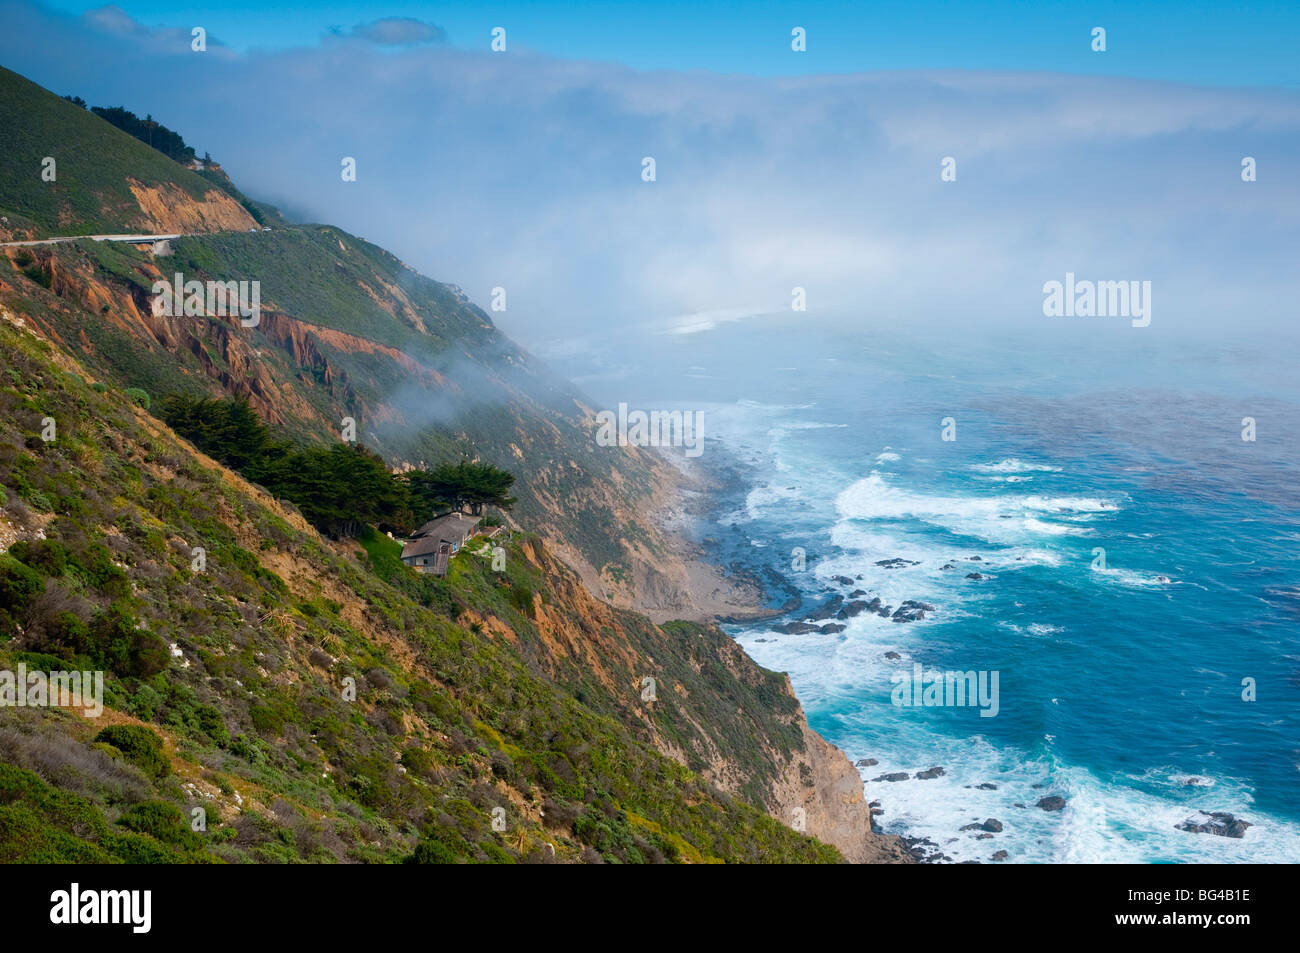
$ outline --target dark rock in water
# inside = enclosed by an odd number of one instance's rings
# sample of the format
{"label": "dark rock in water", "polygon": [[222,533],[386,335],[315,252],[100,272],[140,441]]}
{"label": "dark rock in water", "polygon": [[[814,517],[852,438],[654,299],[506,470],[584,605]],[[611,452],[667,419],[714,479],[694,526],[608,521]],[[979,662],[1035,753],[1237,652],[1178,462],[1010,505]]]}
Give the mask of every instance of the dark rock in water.
{"label": "dark rock in water", "polygon": [[942,851],[938,844],[927,838],[915,838],[904,836],[902,839],[906,849],[919,863],[932,864],[951,860]]}
{"label": "dark rock in water", "polygon": [[855,767],[861,767],[874,766],[878,764],[878,762],[875,758],[859,759],[855,764]]}
{"label": "dark rock in water", "polygon": [[773,631],[785,634],[802,634],[819,631],[819,626],[817,625],[804,622],[791,622],[773,627]]}
{"label": "dark rock in water", "polygon": [[1200,816],[1210,819],[1202,824],[1194,817],[1190,818],[1184,822],[1174,826],[1178,829],[1190,832],[1211,834],[1239,839],[1243,837],[1246,830],[1253,825],[1249,822],[1236,818],[1233,814],[1224,812],[1211,812],[1199,811]]}
{"label": "dark rock in water", "polygon": [[981,826],[981,830],[991,833],[997,833],[1002,832],[1003,826],[1001,822],[994,818],[987,818]]}
{"label": "dark rock in water", "polygon": [[959,832],[965,832],[974,830],[978,830],[982,827],[979,823],[971,823],[963,826],[959,828]]}
{"label": "dark rock in water", "polygon": [[757,643],[765,643],[769,642],[769,640],[764,638],[758,638],[754,640]]}
{"label": "dark rock in water", "polygon": [[996,862],[1006,861],[1008,854],[1006,850],[1000,850],[992,854],[991,861]]}
{"label": "dark rock in water", "polygon": [[935,607],[930,604],[907,599],[892,615],[893,622],[909,622],[924,619],[926,611],[934,611]]}
{"label": "dark rock in water", "polygon": [[898,557],[879,561],[874,564],[880,567],[890,569],[902,568],[907,566],[918,565],[920,562],[905,559]]}
{"label": "dark rock in water", "polygon": [[973,555],[975,556],[968,557],[968,561],[983,561],[981,556],[977,555]]}
{"label": "dark rock in water", "polygon": [[988,839],[992,839],[993,834],[989,833],[982,833],[977,835],[975,839],[979,839],[981,840]]}
{"label": "dark rock in water", "polygon": [[977,572],[972,572],[967,574],[965,578],[973,580],[981,580],[985,578],[981,573]]}
{"label": "dark rock in water", "polygon": [[872,779],[872,782],[896,782],[910,779],[909,774],[904,772],[896,772],[882,775]]}
{"label": "dark rock in water", "polygon": [[1015,802],[1013,806],[1017,808],[1025,809],[1025,805],[1024,804],[1019,802]]}
{"label": "dark rock in water", "polygon": [[864,580],[864,576],[861,574],[859,574],[854,578],[858,581]]}
{"label": "dark rock in water", "polygon": [[832,623],[820,625],[818,631],[823,634],[835,634],[843,631],[848,627],[842,624]]}
{"label": "dark rock in water", "polygon": [[1201,778],[1193,776],[1188,778],[1184,783],[1184,786],[1191,787],[1208,786],[1206,781]]}
{"label": "dark rock in water", "polygon": [[949,563],[942,566],[940,569],[946,571],[951,570],[955,570],[957,567]]}
{"label": "dark rock in water", "polygon": [[1059,796],[1049,796],[1041,799],[1037,802],[1037,807],[1046,811],[1058,811],[1063,809],[1066,804],[1066,799]]}
{"label": "dark rock in water", "polygon": [[1035,783],[1030,786],[1035,789],[1040,789],[1046,786],[1042,783]]}
{"label": "dark rock in water", "polygon": [[892,611],[892,607],[886,605],[882,605],[875,609],[876,614],[884,618],[889,618]]}
{"label": "dark rock in water", "polygon": [[997,785],[992,783],[985,782],[977,785],[977,789],[984,790],[997,790]]}
{"label": "dark rock in water", "polygon": [[845,619],[852,618],[871,608],[871,604],[861,600],[853,600],[844,605],[836,614],[836,618],[841,619]]}
{"label": "dark rock in water", "polygon": [[837,613],[843,604],[844,600],[843,596],[837,594],[809,615],[805,617],[804,621],[811,622],[829,618]]}
{"label": "dark rock in water", "polygon": [[884,654],[884,658],[888,660],[901,660],[901,655],[894,651],[889,651]]}
{"label": "dark rock in water", "polygon": [[855,599],[859,597],[868,595],[867,591],[859,589],[856,589],[849,594],[849,599]]}
{"label": "dark rock in water", "polygon": [[915,775],[916,779],[921,780],[925,780],[937,778],[945,774],[945,768],[936,766],[925,771],[919,772]]}
{"label": "dark rock in water", "polygon": [[833,581],[843,586],[853,586],[854,581],[851,577],[841,575],[833,577]]}

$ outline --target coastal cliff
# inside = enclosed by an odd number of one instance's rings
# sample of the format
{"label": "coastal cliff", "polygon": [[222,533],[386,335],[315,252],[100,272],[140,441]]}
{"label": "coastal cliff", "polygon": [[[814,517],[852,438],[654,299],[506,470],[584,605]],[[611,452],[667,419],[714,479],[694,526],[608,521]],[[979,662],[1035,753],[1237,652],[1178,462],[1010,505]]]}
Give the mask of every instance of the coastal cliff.
{"label": "coastal cliff", "polygon": [[[3,859],[196,861],[811,862],[905,860],[894,839],[873,835],[859,780],[845,757],[810,730],[785,676],[762,669],[708,619],[759,611],[754,587],[725,579],[657,517],[681,497],[681,478],[666,461],[633,448],[596,448],[584,397],[498,331],[457,289],[420,276],[383,250],[328,225],[244,231],[239,202],[177,166],[173,174],[145,145],[8,72],[0,74],[28,129],[59,128],[114,160],[88,170],[90,192],[105,197],[100,219],[76,221],[75,208],[0,194],[0,210],[32,232],[88,233],[151,225],[239,228],[160,244],[69,243],[0,252],[0,354],[7,376],[0,394],[0,665],[105,670],[105,721],[96,723],[56,709],[0,710],[0,811],[5,813]],[[284,438],[308,445],[336,442],[343,418],[394,468],[466,456],[499,463],[519,476],[503,570],[469,552],[455,558],[446,580],[416,575],[398,561],[399,543],[371,528],[355,540],[322,538],[294,508],[198,452],[146,409],[167,394],[243,399]],[[178,272],[202,280],[262,282],[262,321],[250,329],[231,316],[158,317],[148,305],[153,281]],[[198,806],[210,811],[212,837],[183,837],[171,821]],[[144,191],[122,169],[151,169]]]}

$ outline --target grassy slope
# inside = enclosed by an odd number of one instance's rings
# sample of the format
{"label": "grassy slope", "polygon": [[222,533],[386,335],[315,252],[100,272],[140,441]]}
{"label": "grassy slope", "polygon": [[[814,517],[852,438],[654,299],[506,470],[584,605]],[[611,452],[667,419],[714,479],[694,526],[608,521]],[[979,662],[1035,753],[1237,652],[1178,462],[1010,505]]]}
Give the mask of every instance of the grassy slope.
{"label": "grassy slope", "polygon": [[[202,458],[115,391],[91,388],[68,357],[0,321],[0,465],[5,527],[33,539],[38,529],[65,554],[56,566],[42,564],[44,593],[13,609],[19,620],[0,636],[0,667],[56,668],[82,662],[59,643],[72,615],[91,625],[110,606],[182,652],[161,671],[141,678],[110,671],[105,722],[145,723],[164,737],[170,767],[155,778],[93,740],[97,726],[66,712],[0,708],[0,856],[2,860],[393,861],[418,849],[424,859],[510,862],[559,860],[837,860],[838,852],[786,829],[749,804],[721,794],[647,743],[657,732],[688,740],[694,724],[722,716],[718,742],[757,752],[780,726],[766,723],[769,676],[755,675],[749,688],[724,679],[708,639],[683,650],[687,657],[657,660],[664,685],[686,682],[693,694],[711,693],[711,715],[671,696],[647,720],[628,716],[638,685],[581,680],[577,666],[553,679],[538,658],[538,618],[580,611],[566,604],[565,582],[530,538],[508,544],[507,573],[493,573],[485,560],[462,555],[449,583],[415,576],[396,565],[392,542],[371,536],[363,559],[337,552],[267,499]],[[638,640],[668,638],[619,613],[604,630],[602,652],[636,656]],[[200,805],[209,811],[208,831],[194,838],[166,812]],[[58,440],[48,444],[37,436],[46,415],[58,421]],[[759,723],[727,722],[725,712],[749,705]],[[192,572],[192,546],[206,548],[206,570]],[[505,808],[506,832],[491,829],[492,808]],[[340,697],[344,678],[356,679],[357,701]]]}
{"label": "grassy slope", "polygon": [[[11,228],[31,229],[34,237],[127,232],[143,222],[139,207],[126,182],[129,177],[148,186],[171,184],[198,200],[215,185],[96,116],[0,66],[0,182],[0,212],[8,216]],[[57,181],[48,184],[40,179],[44,157],[53,156],[57,163]]]}

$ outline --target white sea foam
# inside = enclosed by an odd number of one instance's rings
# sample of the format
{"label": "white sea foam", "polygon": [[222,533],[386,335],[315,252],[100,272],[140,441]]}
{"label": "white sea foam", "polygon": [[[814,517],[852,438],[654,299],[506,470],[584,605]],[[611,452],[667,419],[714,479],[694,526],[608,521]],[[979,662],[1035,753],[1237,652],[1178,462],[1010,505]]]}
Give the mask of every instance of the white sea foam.
{"label": "white sea foam", "polygon": [[763,518],[767,509],[785,504],[790,500],[798,498],[798,491],[777,485],[763,484],[752,488],[746,495],[745,511],[750,520],[758,520]]}
{"label": "white sea foam", "polygon": [[1053,522],[1053,518],[1064,518],[1116,509],[1114,503],[1103,499],[1090,497],[1000,494],[983,496],[971,495],[962,496],[918,493],[891,484],[877,470],[854,483],[838,495],[835,506],[845,519],[869,520],[914,518],[961,534],[974,536],[998,543],[1016,542],[1033,535],[1085,535],[1091,531],[1086,528]]}
{"label": "white sea foam", "polygon": [[1014,473],[1037,472],[1061,472],[1061,468],[1043,464],[1028,463],[1017,458],[1007,458],[995,463],[972,464],[970,469],[981,473]]}
{"label": "white sea foam", "polygon": [[[863,733],[861,744],[840,740],[851,759],[877,758],[878,765],[860,768],[868,800],[880,800],[885,813],[877,820],[885,831],[930,838],[950,859],[990,861],[996,850],[1006,850],[1010,863],[1293,862],[1300,856],[1300,826],[1255,812],[1249,788],[1233,785],[1150,793],[1125,778],[1106,782],[1080,767],[1061,764],[1052,757],[1028,758],[1026,752],[1003,748],[979,738],[969,741],[937,739],[928,735],[922,747],[907,728],[885,730],[877,715],[874,730]],[[1178,830],[1177,824],[1196,816],[1198,810],[1228,810],[1253,823],[1242,840]],[[939,764],[947,772],[937,779],[871,783],[871,779],[891,772],[915,772]],[[1004,828],[990,838],[979,839],[980,830],[960,831],[961,826],[997,818]],[[1047,812],[1036,806],[1041,796],[1065,796],[1064,810]],[[980,783],[995,783],[997,790],[979,790]],[[906,752],[925,750],[924,762]],[[876,745],[867,738],[899,739]]]}
{"label": "white sea foam", "polygon": [[1018,634],[1040,637],[1045,637],[1064,633],[1064,627],[1046,623],[1031,623],[1027,625],[1022,625],[1004,620],[997,623],[999,627],[1006,628]]}
{"label": "white sea foam", "polygon": [[1163,588],[1176,584],[1176,580],[1164,574],[1148,573],[1113,567],[1091,570],[1099,577],[1114,584],[1132,588]]}

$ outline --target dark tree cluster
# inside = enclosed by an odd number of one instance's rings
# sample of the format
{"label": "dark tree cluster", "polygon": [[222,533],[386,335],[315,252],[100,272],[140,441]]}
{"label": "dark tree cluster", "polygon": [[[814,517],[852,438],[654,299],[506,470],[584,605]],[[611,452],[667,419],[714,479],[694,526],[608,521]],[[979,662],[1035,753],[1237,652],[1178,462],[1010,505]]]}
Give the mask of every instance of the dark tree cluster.
{"label": "dark tree cluster", "polygon": [[164,400],[159,411],[171,428],[209,455],[295,505],[319,531],[335,537],[356,537],[367,524],[404,535],[441,510],[468,507],[479,513],[487,504],[508,510],[516,500],[508,495],[515,476],[489,464],[466,461],[394,475],[380,456],[360,445],[341,443],[328,447],[300,448],[277,438],[245,400],[196,399],[174,394]]}
{"label": "dark tree cluster", "polygon": [[[152,119],[151,114],[142,119],[123,107],[91,107],[90,111],[177,162],[186,163],[193,161],[196,157],[195,150],[186,144],[180,135]],[[78,98],[69,100],[84,107],[85,103]]]}

